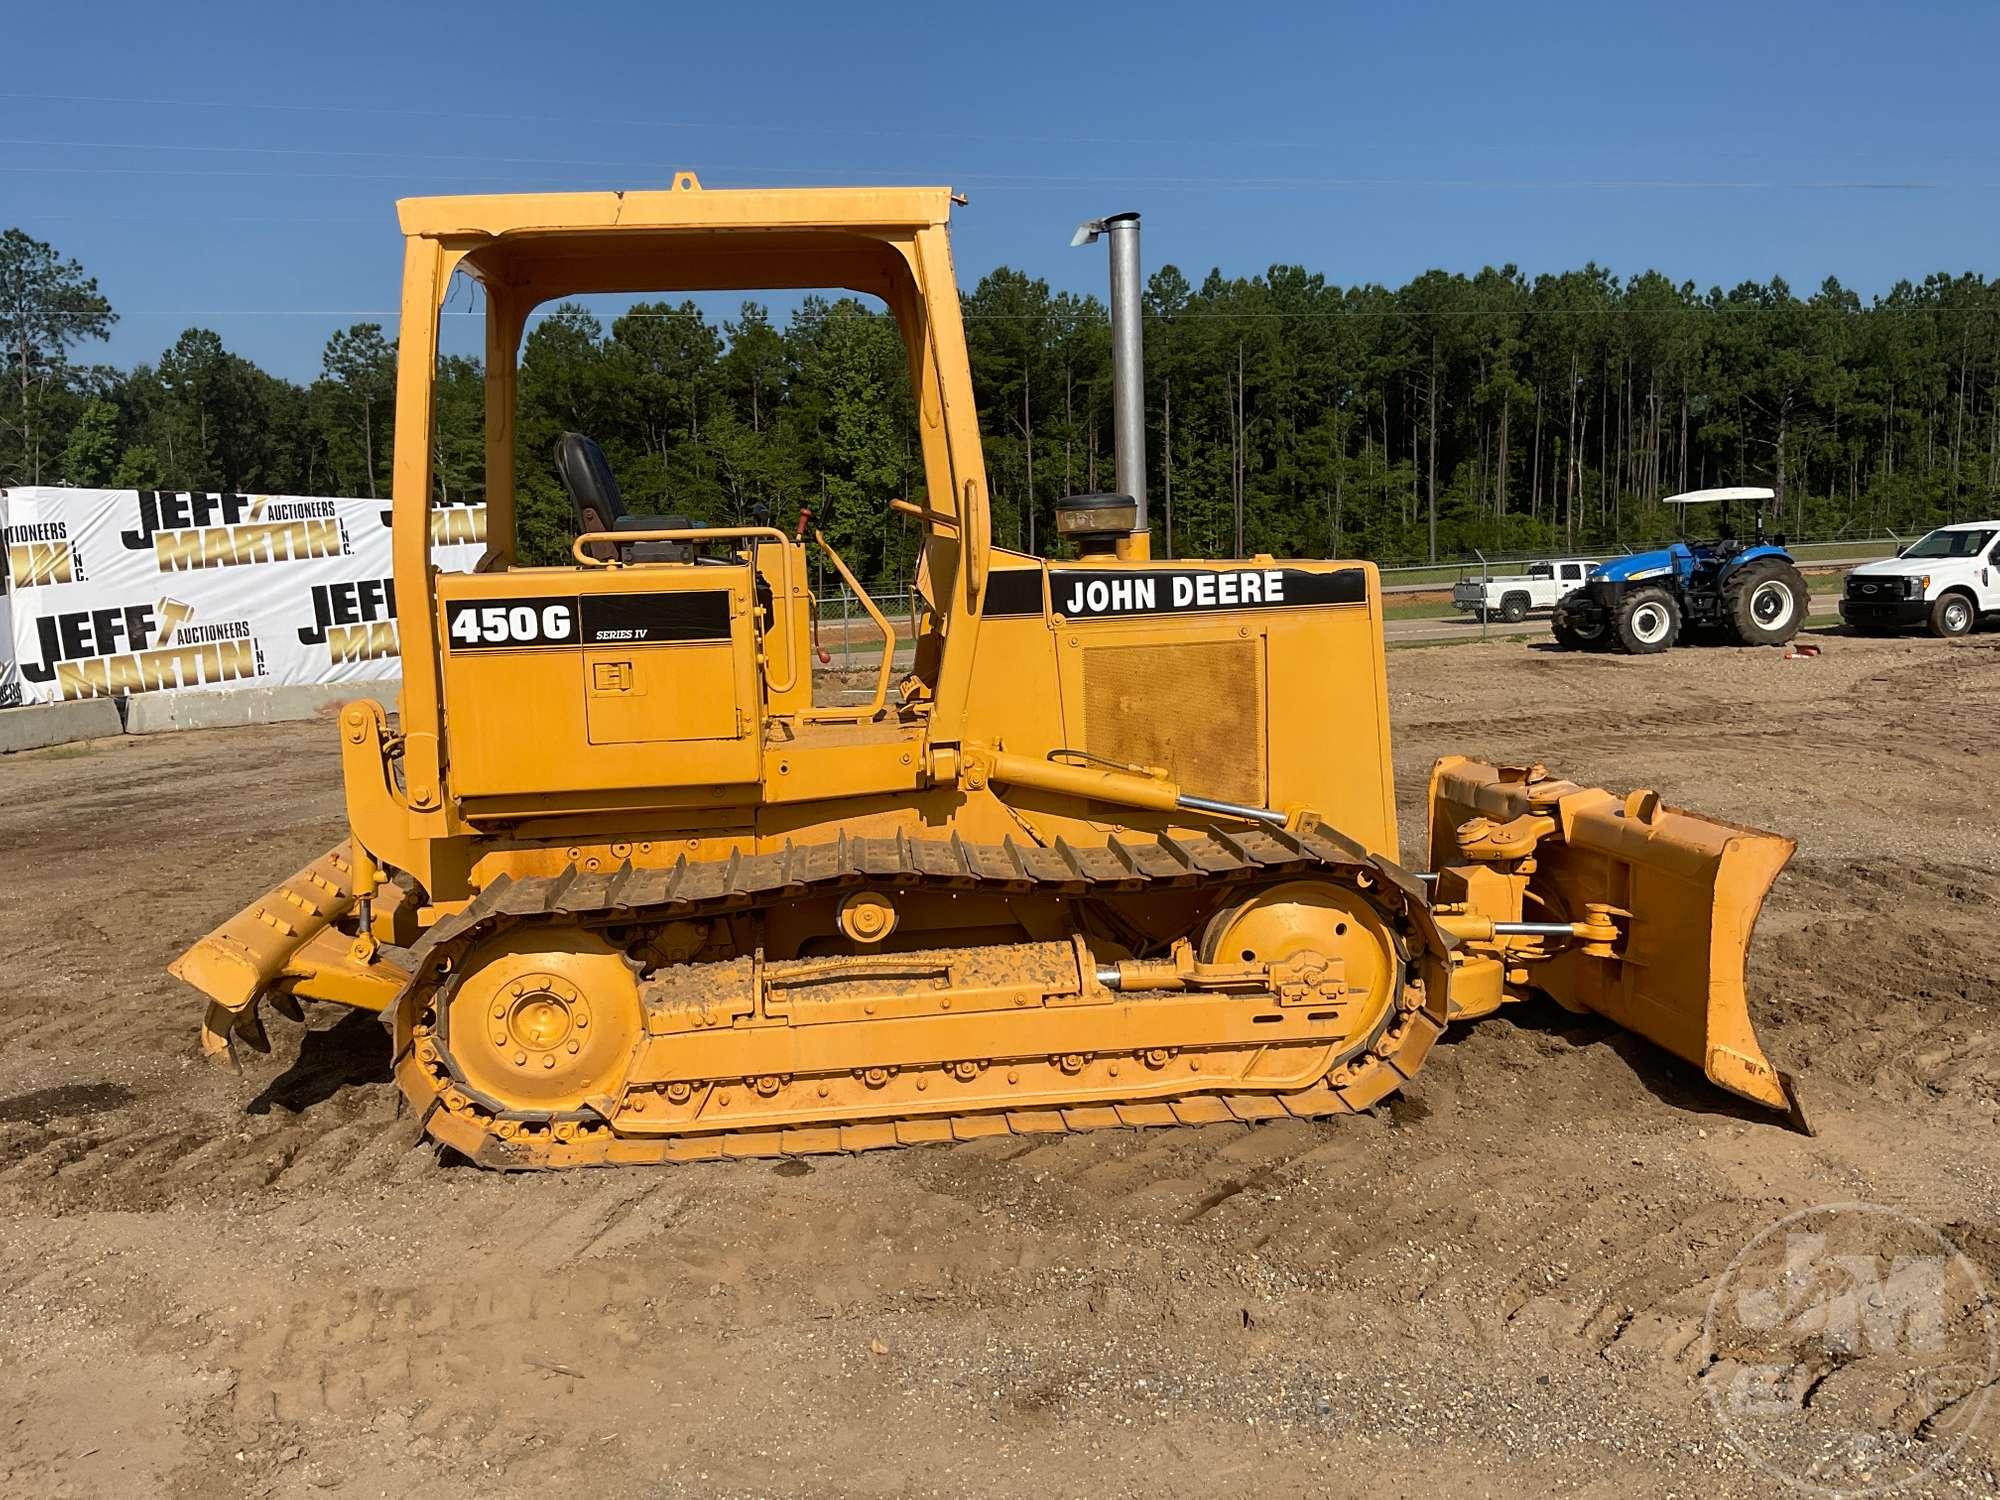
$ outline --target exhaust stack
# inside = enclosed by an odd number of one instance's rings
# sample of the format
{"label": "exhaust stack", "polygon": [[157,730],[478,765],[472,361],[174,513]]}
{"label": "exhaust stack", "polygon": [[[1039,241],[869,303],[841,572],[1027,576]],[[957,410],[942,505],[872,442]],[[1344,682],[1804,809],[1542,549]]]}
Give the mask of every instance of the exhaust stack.
{"label": "exhaust stack", "polygon": [[1120,554],[1144,559],[1151,554],[1146,484],[1142,307],[1142,276],[1139,250],[1140,214],[1128,212],[1080,224],[1072,240],[1072,246],[1088,245],[1107,235],[1110,242],[1110,305],[1113,360],[1113,409],[1116,491],[1133,499],[1135,510],[1130,548],[1120,547]]}

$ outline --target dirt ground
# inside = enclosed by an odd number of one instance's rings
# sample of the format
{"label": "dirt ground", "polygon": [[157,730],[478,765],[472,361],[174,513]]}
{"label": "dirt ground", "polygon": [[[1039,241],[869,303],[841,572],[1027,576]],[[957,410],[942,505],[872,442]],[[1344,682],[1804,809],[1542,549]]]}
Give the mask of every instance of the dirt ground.
{"label": "dirt ground", "polygon": [[[1394,653],[1389,664],[1406,850],[1417,847],[1424,771],[1439,752],[1540,760],[1583,783],[1656,786],[1670,801],[1798,837],[1753,949],[1752,1008],[1772,1055],[1802,1078],[1815,1138],[1728,1102],[1688,1067],[1552,1006],[1492,1019],[1454,1035],[1398,1103],[1350,1120],[997,1141],[849,1158],[503,1178],[440,1163],[399,1116],[380,1029],[364,1018],[271,1021],[276,1051],[232,1080],[194,1059],[195,1004],[161,969],[193,937],[340,835],[334,738],[325,724],[134,739],[0,761],[0,1495],[754,1495],[1753,1495],[1776,1489],[1727,1443],[1702,1393],[1702,1310],[1733,1256],[1766,1225],[1803,1206],[1863,1198],[1909,1211],[1945,1231],[2000,1287],[2000,995],[1993,921],[2000,892],[2000,639],[1865,641],[1820,633],[1823,657],[1691,648],[1652,660],[1562,655],[1519,641]],[[1953,1459],[1912,1493],[1995,1494],[1997,1417]],[[1828,1383],[1876,1389],[1894,1373],[1864,1359]]]}

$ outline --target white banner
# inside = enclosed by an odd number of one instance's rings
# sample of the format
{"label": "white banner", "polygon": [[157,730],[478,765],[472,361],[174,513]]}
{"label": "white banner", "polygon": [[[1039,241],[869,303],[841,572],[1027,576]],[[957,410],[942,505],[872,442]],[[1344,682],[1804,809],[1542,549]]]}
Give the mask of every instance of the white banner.
{"label": "white banner", "polygon": [[[19,685],[12,702],[36,703],[191,688],[357,682],[399,675],[389,501],[364,499],[190,492],[17,488],[0,492],[8,581],[10,664],[2,681]],[[484,506],[437,507],[432,514],[433,561],[448,571],[470,571],[484,553]]]}

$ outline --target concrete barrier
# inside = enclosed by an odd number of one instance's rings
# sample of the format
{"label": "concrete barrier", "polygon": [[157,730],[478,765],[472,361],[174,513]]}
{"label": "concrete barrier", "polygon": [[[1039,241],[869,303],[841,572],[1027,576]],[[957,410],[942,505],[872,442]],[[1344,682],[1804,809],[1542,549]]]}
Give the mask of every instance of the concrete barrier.
{"label": "concrete barrier", "polygon": [[129,699],[124,732],[136,735],[187,730],[223,728],[330,717],[343,703],[363,698],[377,698],[393,706],[401,685],[393,679],[348,683],[234,688],[224,691],[182,691],[136,694]]}
{"label": "concrete barrier", "polygon": [[96,738],[234,727],[332,717],[344,703],[373,697],[387,705],[393,717],[400,690],[399,678],[335,684],[253,687],[214,691],[178,691],[135,694],[125,699],[101,698],[0,709],[0,755]]}
{"label": "concrete barrier", "polygon": [[124,732],[116,702],[110,698],[17,707],[0,711],[0,753],[27,751],[80,740],[116,736]]}

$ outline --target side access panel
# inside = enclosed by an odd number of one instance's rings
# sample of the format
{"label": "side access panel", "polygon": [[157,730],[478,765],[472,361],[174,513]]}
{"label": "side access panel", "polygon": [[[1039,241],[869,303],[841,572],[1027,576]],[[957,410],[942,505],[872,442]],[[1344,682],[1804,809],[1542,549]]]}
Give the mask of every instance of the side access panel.
{"label": "side access panel", "polygon": [[748,568],[553,569],[438,577],[437,600],[450,787],[462,799],[588,794],[599,806],[619,793],[757,782],[761,769],[761,720],[751,577]]}

